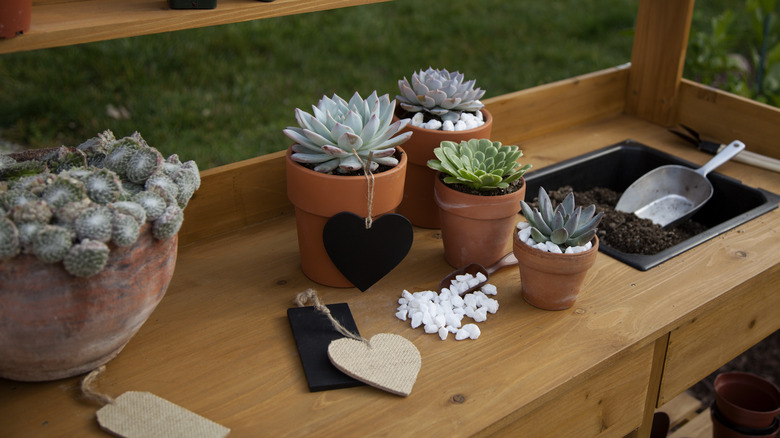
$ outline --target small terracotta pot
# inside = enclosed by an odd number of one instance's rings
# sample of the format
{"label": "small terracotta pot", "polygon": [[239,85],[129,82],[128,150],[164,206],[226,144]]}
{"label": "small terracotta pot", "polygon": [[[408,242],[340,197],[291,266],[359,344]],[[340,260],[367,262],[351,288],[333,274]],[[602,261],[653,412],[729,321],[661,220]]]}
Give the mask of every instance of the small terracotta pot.
{"label": "small terracotta pot", "polygon": [[526,302],[536,307],[546,310],[562,310],[570,308],[575,302],[588,271],[595,262],[598,252],[599,240],[596,236],[592,241],[592,248],[584,252],[572,254],[559,254],[546,252],[532,247],[521,241],[517,235],[517,232],[513,232],[513,251],[517,259],[522,285],[522,295]]}
{"label": "small terracotta pot", "polygon": [[459,268],[472,263],[478,263],[484,266],[490,266],[506,254],[511,232],[516,222],[521,203],[524,199],[526,186],[523,178],[523,186],[517,191],[509,194],[496,196],[483,196],[463,193],[449,187],[437,176],[434,183],[434,200],[439,212],[445,259],[452,267]]}
{"label": "small terracotta pot", "polygon": [[70,275],[60,263],[47,264],[32,255],[22,255],[0,262],[0,377],[23,381],[43,381],[64,378],[90,371],[114,358],[148,318],[162,298],[173,275],[177,253],[177,236],[161,241],[152,237],[150,224],[145,224],[136,243],[127,247],[110,246],[110,257],[104,270],[92,277],[82,278]]}
{"label": "small terracotta pot", "polygon": [[768,428],[780,413],[780,391],[777,386],[765,379],[752,373],[738,372],[727,372],[717,375],[714,384],[715,398],[718,409],[726,419],[740,426],[755,429]]}
{"label": "small terracotta pot", "polygon": [[32,0],[2,0],[0,3],[0,38],[11,38],[29,31],[31,23],[31,12]]}
{"label": "small terracotta pot", "polygon": [[777,437],[780,430],[780,420],[776,419],[768,427],[761,429],[752,429],[737,425],[726,418],[718,409],[716,404],[713,404],[710,409],[711,419],[713,426],[713,438],[773,438]]}
{"label": "small terracotta pot", "polygon": [[[326,251],[323,241],[323,230],[328,219],[338,213],[348,211],[363,217],[368,216],[367,187],[367,180],[365,176],[350,176],[330,175],[308,169],[290,158],[292,151],[288,149],[286,156],[287,195],[295,209],[299,249],[302,271],[310,279],[321,284],[334,287],[354,287],[332,262]],[[372,217],[377,218],[384,214],[394,212],[402,199],[407,160],[407,156],[401,148],[396,148],[399,154],[399,164],[389,170],[374,175],[374,191],[372,209]]]}
{"label": "small terracotta pot", "polygon": [[[409,124],[402,132],[412,131],[413,135],[404,145],[404,149],[407,153],[409,162],[407,172],[403,200],[398,209],[398,213],[406,217],[415,226],[426,228],[440,228],[439,215],[438,210],[434,201],[433,189],[437,171],[427,167],[427,161],[435,158],[433,151],[443,141],[459,142],[476,138],[490,138],[493,121],[493,117],[487,109],[483,107],[482,112],[485,123],[478,128],[462,131],[447,131],[424,129]],[[399,120],[397,114],[393,120]]]}

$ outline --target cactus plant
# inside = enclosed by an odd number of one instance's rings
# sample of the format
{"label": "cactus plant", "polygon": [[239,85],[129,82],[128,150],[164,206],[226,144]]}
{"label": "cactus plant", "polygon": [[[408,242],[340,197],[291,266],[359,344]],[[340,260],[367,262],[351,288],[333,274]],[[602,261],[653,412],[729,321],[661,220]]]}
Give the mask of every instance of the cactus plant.
{"label": "cactus plant", "polygon": [[392,167],[398,164],[398,160],[394,157],[395,147],[403,143],[411,136],[410,131],[396,136],[407,124],[409,120],[402,120],[391,123],[396,102],[390,100],[387,94],[380,96],[375,91],[364,100],[357,91],[348,102],[334,94],[332,98],[324,96],[313,109],[312,114],[296,108],[295,112],[299,127],[289,127],[282,131],[293,140],[291,159],[298,162],[315,165],[314,170],[325,173],[335,172],[344,173],[359,170],[363,167],[362,162],[370,161],[370,170],[376,170],[380,164]]}
{"label": "cactus plant", "polygon": [[457,143],[450,141],[443,141],[438,148],[434,149],[434,153],[437,159],[427,161],[428,167],[449,175],[442,180],[448,184],[463,184],[473,189],[483,191],[494,189],[506,189],[513,182],[522,177],[531,165],[521,166],[517,161],[522,155],[522,151],[516,145],[503,145],[499,142],[486,139],[473,139]]}
{"label": "cactus plant", "polygon": [[583,209],[581,206],[575,206],[574,193],[570,193],[554,210],[551,201],[545,189],[540,186],[538,198],[539,209],[532,209],[524,200],[521,204],[522,212],[531,227],[530,230],[531,236],[536,243],[542,243],[551,242],[558,245],[562,252],[569,247],[581,246],[591,241],[596,234],[598,224],[603,216],[603,212],[596,213],[596,205],[591,205]]}
{"label": "cactus plant", "polygon": [[0,161],[0,259],[10,259],[20,254],[32,254],[45,263],[62,262],[66,270],[74,276],[86,277],[99,273],[107,262],[112,246],[130,246],[138,239],[141,227],[148,222],[155,239],[168,239],[179,231],[183,218],[182,210],[200,184],[198,167],[193,161],[183,162],[174,154],[166,160],[137,133],[118,140],[111,131],[106,131],[74,148],[62,147],[40,154],[38,159],[16,160],[13,155],[2,155]]}
{"label": "cactus plant", "polygon": [[410,82],[406,77],[398,81],[400,94],[395,97],[402,108],[411,113],[426,112],[439,118],[443,121],[456,122],[463,112],[478,113],[484,106],[479,99],[484,95],[485,91],[478,88],[474,89],[475,80],[464,81],[464,75],[457,71],[451,73],[445,69],[436,69],[430,68],[413,73]]}

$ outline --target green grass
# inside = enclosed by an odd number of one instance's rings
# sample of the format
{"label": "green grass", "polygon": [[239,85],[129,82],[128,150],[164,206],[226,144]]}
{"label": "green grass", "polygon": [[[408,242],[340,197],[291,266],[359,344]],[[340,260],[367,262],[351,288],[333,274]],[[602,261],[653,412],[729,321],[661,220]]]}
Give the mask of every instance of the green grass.
{"label": "green grass", "polygon": [[[399,0],[387,3],[243,23],[0,56],[0,139],[34,148],[77,144],[107,128],[122,136],[138,131],[165,155],[176,152],[184,159],[195,159],[203,169],[281,150],[291,143],[280,131],[295,123],[293,111],[297,106],[308,110],[323,94],[349,97],[357,90],[364,96],[375,90],[395,96],[398,79],[428,66],[462,71],[486,91],[486,98],[629,62],[637,0],[570,1],[492,0]],[[726,0],[698,2],[694,26],[725,9]],[[127,109],[130,118],[114,119],[106,109],[110,106]]]}

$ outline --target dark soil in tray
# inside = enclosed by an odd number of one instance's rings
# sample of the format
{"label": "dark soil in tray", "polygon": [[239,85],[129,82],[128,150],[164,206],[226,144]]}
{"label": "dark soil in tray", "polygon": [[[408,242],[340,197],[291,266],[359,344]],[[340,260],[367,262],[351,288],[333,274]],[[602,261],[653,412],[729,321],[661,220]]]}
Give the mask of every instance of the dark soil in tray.
{"label": "dark soil in tray", "polygon": [[[592,204],[597,205],[597,210],[605,213],[599,226],[599,238],[610,246],[623,252],[650,255],[672,246],[705,230],[705,226],[689,220],[675,226],[662,228],[645,219],[641,219],[632,214],[613,211],[621,194],[605,188],[595,188],[584,192],[575,192],[575,204],[586,206]],[[713,383],[716,376],[721,373],[731,371],[750,372],[780,385],[780,331],[777,331],[693,386],[689,391],[707,407],[714,401]],[[563,200],[568,193],[572,191],[572,187],[562,187],[557,190],[548,193],[554,205]]]}
{"label": "dark soil in tray", "polygon": [[[649,219],[642,219],[631,213],[615,211],[614,208],[621,194],[610,189],[597,187],[583,192],[575,192],[575,203],[584,207],[595,203],[598,212],[605,212],[598,229],[598,235],[602,242],[615,249],[630,254],[652,255],[677,244],[706,230],[706,227],[690,220],[664,228],[654,224]],[[548,193],[554,205],[562,201],[568,193],[572,192],[572,187],[565,186]]]}

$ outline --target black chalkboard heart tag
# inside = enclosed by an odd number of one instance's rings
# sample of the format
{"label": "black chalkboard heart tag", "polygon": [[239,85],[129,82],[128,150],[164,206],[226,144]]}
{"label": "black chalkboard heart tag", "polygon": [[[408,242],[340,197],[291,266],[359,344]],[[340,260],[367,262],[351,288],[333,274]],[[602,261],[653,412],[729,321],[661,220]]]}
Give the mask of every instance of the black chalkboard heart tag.
{"label": "black chalkboard heart tag", "polygon": [[395,268],[407,256],[413,241],[413,228],[408,219],[401,215],[393,213],[387,214],[373,220],[371,227],[366,229],[366,219],[349,212],[342,212],[333,216],[326,222],[323,232],[323,242],[330,259],[343,275],[356,287],[362,291],[366,290]]}

